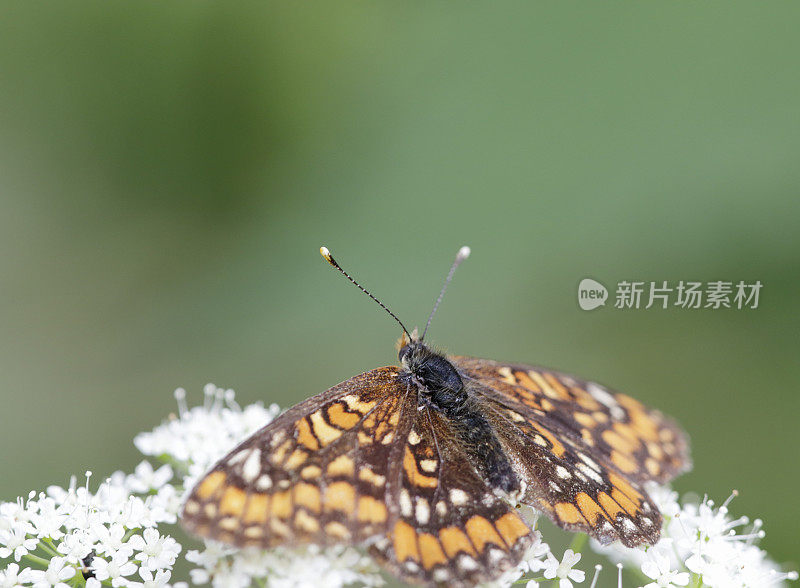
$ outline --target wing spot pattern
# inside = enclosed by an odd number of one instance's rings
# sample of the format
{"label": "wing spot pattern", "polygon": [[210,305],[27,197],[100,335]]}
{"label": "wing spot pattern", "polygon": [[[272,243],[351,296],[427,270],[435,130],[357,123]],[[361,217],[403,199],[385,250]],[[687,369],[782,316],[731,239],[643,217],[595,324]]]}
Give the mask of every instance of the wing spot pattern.
{"label": "wing spot pattern", "polygon": [[387,510],[384,504],[380,501],[370,496],[364,496],[359,498],[358,505],[358,510],[357,517],[359,521],[371,523],[381,523],[387,521]]}
{"label": "wing spot pattern", "polygon": [[327,412],[328,418],[333,425],[342,429],[348,430],[354,427],[359,422],[361,417],[357,414],[345,411],[344,407],[341,404],[337,403],[330,406]]}
{"label": "wing spot pattern", "polygon": [[342,476],[353,477],[355,470],[355,465],[353,460],[347,455],[341,455],[330,463],[327,468],[327,474],[330,476]]}
{"label": "wing spot pattern", "polygon": [[575,500],[582,514],[590,524],[595,525],[599,518],[605,518],[604,512],[600,505],[593,500],[586,492],[581,492],[576,495]]}
{"label": "wing spot pattern", "polygon": [[274,522],[274,517],[278,517],[282,519],[288,519],[291,515],[292,507],[291,490],[285,490],[287,491],[277,492],[272,495],[272,499],[270,507]]}
{"label": "wing spot pattern", "polygon": [[461,552],[470,554],[474,556],[477,554],[468,537],[458,527],[448,527],[441,530],[439,534],[443,547],[447,554],[448,558],[453,558],[457,553]]}
{"label": "wing spot pattern", "polygon": [[429,570],[438,564],[447,564],[447,559],[437,538],[428,533],[424,533],[419,536],[419,548],[422,559],[422,565],[424,569]]}
{"label": "wing spot pattern", "polygon": [[611,459],[612,463],[625,473],[632,473],[638,470],[638,466],[635,461],[626,455],[618,451],[615,450],[611,452]]}
{"label": "wing spot pattern", "polygon": [[409,481],[412,486],[416,486],[430,488],[434,488],[439,484],[436,478],[426,476],[420,473],[418,468],[416,459],[408,446],[406,446],[404,456],[403,466]]}
{"label": "wing spot pattern", "polygon": [[383,487],[386,481],[385,476],[377,474],[371,469],[369,467],[365,467],[359,470],[359,479],[363,481],[367,482],[377,487]]}
{"label": "wing spot pattern", "polygon": [[398,561],[402,562],[409,559],[419,562],[420,558],[416,533],[413,528],[407,523],[403,521],[398,521],[394,527],[393,540],[395,553]]}
{"label": "wing spot pattern", "polygon": [[598,495],[598,501],[608,515],[611,520],[615,519],[618,514],[625,511],[617,502],[604,492],[600,492]]}
{"label": "wing spot pattern", "polygon": [[[285,463],[284,462],[284,467],[290,470],[294,470],[301,465],[306,461],[308,457],[308,453],[301,449],[297,448],[292,453],[287,459]],[[247,462],[244,464],[247,465]]]}
{"label": "wing spot pattern", "polygon": [[269,496],[265,494],[254,494],[249,497],[248,503],[243,514],[243,520],[245,524],[254,523],[263,523],[266,521],[268,512]]}
{"label": "wing spot pattern", "polygon": [[294,485],[294,501],[298,506],[302,506],[311,511],[317,513],[321,512],[321,497],[319,488],[317,486],[301,482]]}
{"label": "wing spot pattern", "polygon": [[325,495],[325,506],[326,510],[335,510],[344,512],[346,514],[352,513],[355,509],[355,488],[348,482],[341,481],[332,483],[327,487]]}
{"label": "wing spot pattern", "polygon": [[623,508],[630,514],[633,515],[638,511],[638,506],[629,499],[617,489],[613,488],[611,491],[611,497]]}
{"label": "wing spot pattern", "polygon": [[297,439],[303,446],[312,451],[315,451],[319,449],[319,443],[313,433],[306,417],[298,420],[295,424],[297,431]]}
{"label": "wing spot pattern", "polygon": [[220,514],[223,515],[230,514],[234,516],[240,516],[244,508],[246,498],[246,494],[243,490],[229,485],[225,491],[219,504]]}
{"label": "wing spot pattern", "polygon": [[220,471],[215,471],[207,476],[196,490],[196,493],[199,498],[205,500],[212,496],[223,483],[226,479],[225,473]]}
{"label": "wing spot pattern", "polygon": [[488,520],[479,515],[475,515],[466,521],[465,526],[468,536],[479,552],[483,552],[486,544],[491,543],[499,547],[504,548],[505,544],[502,539],[498,534],[495,528]]}
{"label": "wing spot pattern", "polygon": [[328,424],[323,417],[321,410],[318,410],[310,415],[311,425],[315,434],[322,446],[326,446],[337,439],[342,435],[342,431]]}
{"label": "wing spot pattern", "polygon": [[337,539],[346,540],[350,539],[350,532],[345,525],[337,521],[333,521],[326,524],[324,529],[327,534]]}
{"label": "wing spot pattern", "polygon": [[495,523],[496,527],[504,541],[510,546],[513,546],[517,540],[529,534],[530,530],[528,527],[517,514],[513,512],[509,512],[498,519]]}

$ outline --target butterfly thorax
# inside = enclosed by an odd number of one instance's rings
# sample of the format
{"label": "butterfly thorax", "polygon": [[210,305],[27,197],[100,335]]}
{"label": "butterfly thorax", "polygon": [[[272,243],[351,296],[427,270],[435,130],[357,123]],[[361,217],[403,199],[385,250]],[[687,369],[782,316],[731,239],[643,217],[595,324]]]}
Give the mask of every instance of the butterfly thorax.
{"label": "butterfly thorax", "polygon": [[410,379],[420,390],[423,394],[423,399],[441,411],[454,416],[465,408],[467,401],[467,394],[462,380],[455,367],[443,356],[431,350],[419,342],[413,342],[403,347],[399,353],[399,358]]}
{"label": "butterfly thorax", "polygon": [[508,493],[513,493],[519,489],[519,482],[489,422],[470,397],[469,391],[455,366],[442,355],[433,351],[420,342],[414,341],[402,347],[399,353],[399,358],[404,369],[403,375],[418,389],[421,404],[438,411],[448,419],[454,432],[460,439],[476,469],[486,478],[493,487]]}

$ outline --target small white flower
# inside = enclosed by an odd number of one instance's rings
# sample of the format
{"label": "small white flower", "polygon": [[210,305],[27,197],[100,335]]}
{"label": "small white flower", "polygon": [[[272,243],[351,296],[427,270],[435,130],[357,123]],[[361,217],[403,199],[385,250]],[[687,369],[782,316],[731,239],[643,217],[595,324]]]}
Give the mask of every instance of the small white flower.
{"label": "small white flower", "polygon": [[678,586],[685,586],[689,583],[690,577],[689,573],[671,569],[671,563],[668,557],[658,552],[653,552],[650,556],[649,560],[644,562],[641,566],[641,570],[646,576],[655,581],[645,585],[644,588],[672,588]]}
{"label": "small white flower", "polygon": [[31,525],[30,520],[34,510],[27,508],[21,497],[16,500],[17,501],[0,503],[0,530],[10,530],[16,527],[20,527],[30,534],[34,533],[34,527]]}
{"label": "small white flower", "polygon": [[63,508],[57,505],[55,500],[42,494],[41,498],[38,502],[38,513],[32,514],[31,519],[32,523],[36,529],[36,533],[39,538],[49,537],[55,540],[60,539],[64,534],[62,528],[68,517]]}
{"label": "small white flower", "polygon": [[142,566],[154,569],[172,567],[182,547],[172,538],[167,536],[161,536],[157,529],[151,528],[144,529],[143,535],[134,535],[129,542],[132,548],[138,551],[136,557],[142,564]]}
{"label": "small white flower", "polygon": [[169,586],[168,582],[171,576],[171,572],[167,570],[158,570],[154,578],[152,570],[144,567],[139,569],[139,574],[143,581],[141,582],[129,581],[127,586],[141,588],[160,588]]}
{"label": "small white flower", "polygon": [[560,588],[572,588],[572,581],[579,583],[583,582],[585,578],[585,572],[581,570],[574,570],[571,568],[581,560],[581,553],[575,554],[572,549],[567,549],[564,554],[563,558],[560,562],[552,553],[548,553],[548,558],[544,565],[544,569],[543,576],[547,579],[552,579],[559,578],[559,584]]}
{"label": "small white flower", "polygon": [[76,574],[76,569],[70,566],[63,557],[55,557],[50,560],[47,570],[31,570],[29,576],[34,588],[70,588],[66,582]]}
{"label": "small white flower", "polygon": [[4,570],[0,568],[0,588],[20,588],[25,584],[29,583],[31,570],[29,568],[25,568],[20,572],[18,563],[10,563]]}
{"label": "small white flower", "polygon": [[38,541],[36,538],[27,538],[26,530],[20,526],[16,526],[8,530],[0,530],[0,558],[8,558],[13,554],[15,561],[19,562],[21,558],[36,548]]}
{"label": "small white flower", "polygon": [[110,579],[114,588],[121,586],[127,583],[124,577],[129,576],[137,571],[137,566],[122,554],[115,554],[108,560],[98,557],[93,558],[91,566],[97,580],[101,582]]}
{"label": "small white flower", "polygon": [[90,538],[87,532],[82,530],[76,530],[72,533],[64,536],[63,540],[58,544],[57,549],[65,558],[69,562],[75,564],[84,559],[93,549],[93,542]]}
{"label": "small white flower", "polygon": [[158,489],[165,485],[173,476],[173,472],[170,465],[163,465],[155,471],[150,462],[145,460],[136,466],[134,474],[128,475],[126,481],[129,491],[137,493],[147,493],[153,489]]}
{"label": "small white flower", "polygon": [[111,554],[118,553],[129,559],[135,549],[131,544],[123,541],[126,531],[125,527],[120,524],[113,523],[107,526],[100,524],[92,524],[91,531],[95,540],[94,549],[99,554]]}

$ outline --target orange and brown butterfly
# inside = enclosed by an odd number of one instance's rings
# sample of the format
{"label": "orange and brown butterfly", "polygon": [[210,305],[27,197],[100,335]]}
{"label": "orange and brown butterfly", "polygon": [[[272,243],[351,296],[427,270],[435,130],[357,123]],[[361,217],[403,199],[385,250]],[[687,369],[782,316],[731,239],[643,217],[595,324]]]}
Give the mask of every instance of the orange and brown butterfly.
{"label": "orange and brown butterfly", "polygon": [[[628,547],[657,542],[663,517],[642,486],[647,481],[665,482],[690,467],[687,437],[673,422],[629,397],[592,382],[549,369],[443,354],[429,348],[415,332],[409,333],[395,315],[381,305],[403,327],[398,366],[383,367],[358,375],[293,407],[229,452],[191,491],[183,507],[182,522],[187,529],[203,537],[235,545],[260,547],[345,544],[363,546],[388,570],[406,582],[428,585],[469,586],[492,580],[519,563],[533,540],[532,532],[513,504],[527,504],[548,515],[560,528],[587,533],[604,544],[618,540]],[[434,307],[434,312],[457,266],[470,252],[462,247]],[[340,267],[326,248],[320,250],[325,259],[380,304]]]}

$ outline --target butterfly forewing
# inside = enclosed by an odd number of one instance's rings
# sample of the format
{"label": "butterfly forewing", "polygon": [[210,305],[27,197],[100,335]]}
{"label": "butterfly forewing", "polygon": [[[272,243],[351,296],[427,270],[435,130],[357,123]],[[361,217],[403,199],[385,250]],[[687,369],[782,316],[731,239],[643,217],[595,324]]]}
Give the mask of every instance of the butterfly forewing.
{"label": "butterfly forewing", "polygon": [[193,489],[184,506],[182,521],[186,528],[202,536],[241,546],[269,547],[281,544],[355,544],[371,538],[385,536],[390,521],[386,501],[387,464],[400,435],[399,425],[406,388],[397,378],[397,368],[379,368],[351,379],[290,409],[228,453]]}
{"label": "butterfly forewing", "polygon": [[472,393],[484,403],[484,409],[526,485],[522,500],[547,513],[554,522],[567,529],[587,532],[604,543],[619,539],[628,547],[658,541],[661,525],[661,515],[640,484],[646,480],[663,481],[688,468],[687,444],[681,431],[658,413],[647,409],[627,396],[609,391],[600,385],[548,370],[468,358],[450,358],[470,384]]}
{"label": "butterfly forewing", "polygon": [[395,474],[398,491],[394,500],[398,507],[397,515],[385,539],[374,544],[369,551],[396,575],[409,582],[429,585],[468,586],[493,579],[503,572],[519,563],[525,550],[531,543],[531,531],[514,508],[499,498],[475,470],[462,449],[451,425],[436,411],[428,407],[417,410],[415,399],[413,423],[402,447],[402,455],[396,462],[399,467]]}

